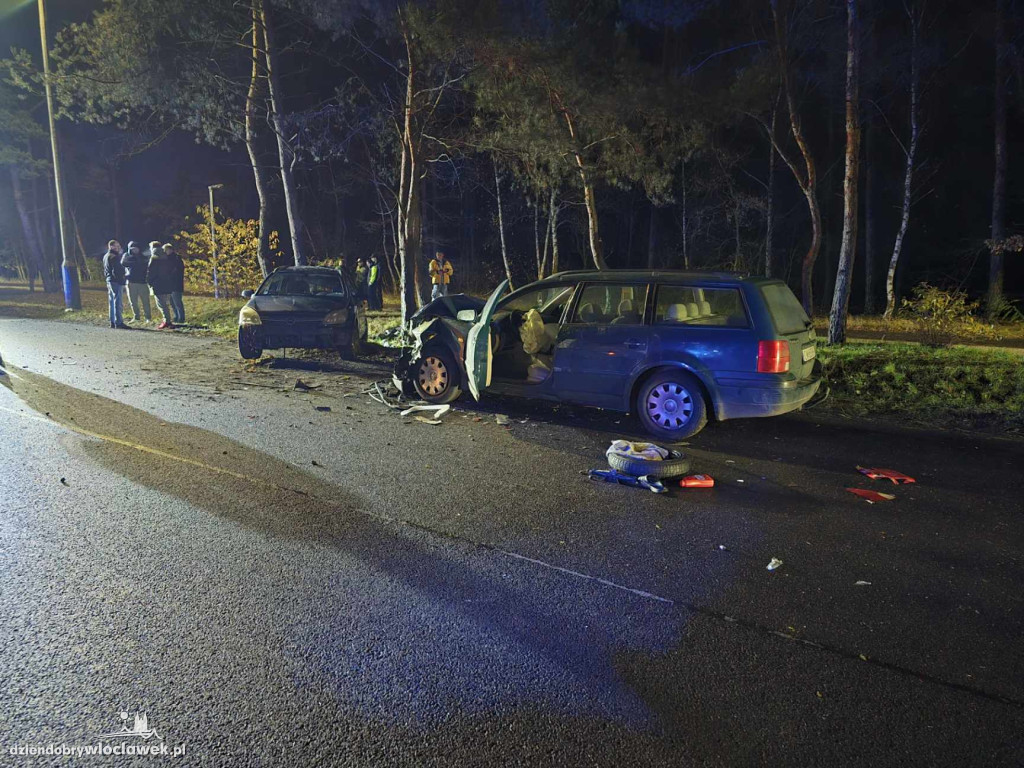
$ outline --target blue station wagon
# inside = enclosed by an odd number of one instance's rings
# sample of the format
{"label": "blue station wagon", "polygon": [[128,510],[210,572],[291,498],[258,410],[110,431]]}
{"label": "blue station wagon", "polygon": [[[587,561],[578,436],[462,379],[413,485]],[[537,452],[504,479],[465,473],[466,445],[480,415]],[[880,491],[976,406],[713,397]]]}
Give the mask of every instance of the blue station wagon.
{"label": "blue station wagon", "polygon": [[482,392],[537,398],[635,413],[647,432],[664,441],[680,440],[698,433],[709,420],[777,415],[798,409],[815,395],[821,380],[811,322],[788,286],[783,281],[725,273],[605,270],[562,272],[507,294],[507,280],[485,302],[465,295],[437,298],[414,316],[415,347],[402,361],[395,378],[410,380],[420,398],[433,403],[452,402],[467,388],[477,400]]}

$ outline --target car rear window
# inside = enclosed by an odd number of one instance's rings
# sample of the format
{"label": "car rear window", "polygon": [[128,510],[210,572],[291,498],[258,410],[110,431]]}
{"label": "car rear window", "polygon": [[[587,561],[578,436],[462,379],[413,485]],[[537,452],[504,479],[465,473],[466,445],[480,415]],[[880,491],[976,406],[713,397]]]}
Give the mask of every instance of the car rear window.
{"label": "car rear window", "polygon": [[782,283],[772,283],[761,286],[761,291],[779,334],[785,335],[802,332],[808,328],[810,321],[801,304],[788,286]]}
{"label": "car rear window", "polygon": [[345,294],[340,274],[330,273],[312,273],[306,274],[291,272],[273,274],[259,290],[259,295],[308,295]]}
{"label": "car rear window", "polygon": [[638,325],[642,323],[646,307],[647,284],[620,284],[596,283],[585,286],[577,305],[571,322],[575,324],[599,325],[608,324],[619,324]]}
{"label": "car rear window", "polygon": [[655,314],[655,325],[684,325],[689,326],[745,328],[750,326],[739,289],[735,288],[707,288],[684,286],[662,285],[658,290]]}

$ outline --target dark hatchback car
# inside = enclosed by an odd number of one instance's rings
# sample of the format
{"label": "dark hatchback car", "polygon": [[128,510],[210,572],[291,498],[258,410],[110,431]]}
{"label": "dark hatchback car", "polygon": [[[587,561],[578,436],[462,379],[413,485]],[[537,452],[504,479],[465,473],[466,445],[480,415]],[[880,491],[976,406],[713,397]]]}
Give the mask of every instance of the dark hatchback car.
{"label": "dark hatchback car", "polygon": [[560,401],[635,413],[648,433],[667,441],[683,439],[700,431],[708,420],[779,415],[799,408],[814,396],[821,382],[812,325],[792,291],[782,281],[727,273],[604,271],[563,272],[505,295],[507,280],[485,301],[461,295],[433,301],[414,316],[416,346],[401,365],[398,378],[410,380],[420,397],[431,402],[451,402],[467,387],[477,399],[482,391]]}
{"label": "dark hatchback car", "polygon": [[342,271],[323,267],[284,267],[276,270],[267,277],[257,291],[243,291],[243,297],[249,300],[239,313],[238,344],[241,357],[248,359],[258,359],[265,349],[296,348],[337,350],[344,358],[354,356],[361,341],[365,341],[367,332],[363,298],[357,290],[353,280]]}

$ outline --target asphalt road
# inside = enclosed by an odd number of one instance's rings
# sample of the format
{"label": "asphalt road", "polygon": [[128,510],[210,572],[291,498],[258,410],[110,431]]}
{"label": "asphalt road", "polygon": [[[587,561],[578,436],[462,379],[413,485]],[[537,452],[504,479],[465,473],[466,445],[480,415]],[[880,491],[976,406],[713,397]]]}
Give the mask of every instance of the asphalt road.
{"label": "asphalt road", "polygon": [[[0,346],[14,385],[0,397],[0,764],[143,764],[143,758],[22,757],[9,752],[23,745],[89,745],[121,726],[120,713],[144,713],[168,748],[184,747],[186,765],[672,765],[1024,765],[1024,442],[823,419],[815,413],[713,425],[690,442],[694,468],[718,479],[715,490],[675,490],[666,496],[586,481],[579,471],[601,466],[609,439],[636,434],[628,416],[491,399],[459,403],[438,427],[403,418],[360,393],[388,372],[382,360],[349,364],[289,359],[258,367],[242,365],[229,343],[174,333],[122,331],[51,321],[2,319]],[[860,476],[857,464],[898,469],[919,481],[899,488]],[[890,490],[898,499],[871,506],[845,491],[846,486]],[[509,428],[494,423],[496,412],[511,416]],[[295,390],[296,377],[319,389]]]}

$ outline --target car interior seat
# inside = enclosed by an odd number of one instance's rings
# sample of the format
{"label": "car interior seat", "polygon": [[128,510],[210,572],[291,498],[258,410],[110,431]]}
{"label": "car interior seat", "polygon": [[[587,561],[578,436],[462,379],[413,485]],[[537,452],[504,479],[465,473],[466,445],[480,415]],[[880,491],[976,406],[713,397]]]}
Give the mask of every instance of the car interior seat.
{"label": "car interior seat", "polygon": [[687,309],[688,317],[691,319],[699,318],[701,315],[699,305],[695,302],[689,302],[687,305]]}
{"label": "car interior seat", "polygon": [[712,310],[711,305],[709,301],[706,300],[701,302],[701,316],[704,317],[712,315]]}
{"label": "car interior seat", "polygon": [[617,313],[617,317],[612,320],[612,324],[638,324],[640,321],[640,314],[635,310],[635,306],[633,301],[629,299],[625,299],[619,302]]}
{"label": "car interior seat", "polygon": [[668,306],[665,316],[665,320],[671,322],[686,322],[689,317],[687,306],[683,304],[672,304]]}
{"label": "car interior seat", "polygon": [[598,320],[596,311],[592,303],[587,303],[580,306],[578,314],[579,321],[583,323],[596,323]]}

